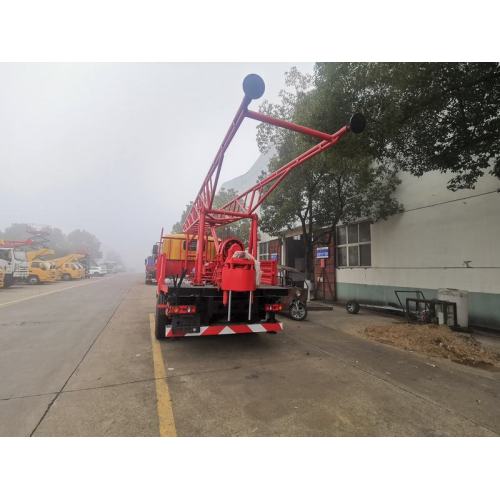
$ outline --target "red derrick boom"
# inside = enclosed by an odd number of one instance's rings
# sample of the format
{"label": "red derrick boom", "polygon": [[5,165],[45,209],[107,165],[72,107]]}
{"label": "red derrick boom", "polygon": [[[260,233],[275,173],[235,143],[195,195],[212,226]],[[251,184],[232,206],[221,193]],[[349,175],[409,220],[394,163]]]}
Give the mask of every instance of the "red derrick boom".
{"label": "red derrick boom", "polygon": [[[197,235],[199,242],[206,238],[209,233],[217,244],[218,240],[216,233],[216,228],[232,223],[245,218],[251,219],[251,226],[248,249],[255,259],[257,255],[257,219],[256,210],[279,185],[288,174],[303,163],[333,146],[350,130],[355,133],[363,132],[365,125],[365,120],[362,114],[356,114],[352,116],[349,125],[345,125],[332,134],[326,133],[247,109],[253,99],[261,98],[266,87],[260,75],[250,74],[243,81],[244,97],[215,157],[182,228],[185,234]],[[242,122],[246,117],[317,138],[320,142],[274,172],[238,196],[221,208],[213,208],[213,202],[225,153]],[[196,258],[195,272],[193,282],[197,284],[202,284],[204,263],[203,252],[198,252]]]}

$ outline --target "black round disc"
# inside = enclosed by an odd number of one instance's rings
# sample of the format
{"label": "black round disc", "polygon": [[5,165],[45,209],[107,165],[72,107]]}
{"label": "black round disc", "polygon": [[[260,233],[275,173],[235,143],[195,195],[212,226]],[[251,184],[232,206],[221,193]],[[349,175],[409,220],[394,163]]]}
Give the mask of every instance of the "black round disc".
{"label": "black round disc", "polygon": [[363,114],[359,113],[354,113],[356,114],[353,114],[350,120],[350,129],[353,133],[357,134],[363,132],[366,126],[366,120]]}
{"label": "black round disc", "polygon": [[251,99],[257,99],[261,97],[264,93],[265,89],[265,84],[263,80],[259,75],[255,74],[249,74],[244,78],[243,83],[243,89],[246,96]]}

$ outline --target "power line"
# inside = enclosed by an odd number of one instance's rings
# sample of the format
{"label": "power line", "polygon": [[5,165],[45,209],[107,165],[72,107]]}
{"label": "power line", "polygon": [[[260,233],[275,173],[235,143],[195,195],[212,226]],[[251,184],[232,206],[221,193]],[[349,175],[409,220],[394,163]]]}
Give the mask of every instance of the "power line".
{"label": "power line", "polygon": [[411,211],[415,211],[436,206],[452,203],[478,197],[495,193],[500,193],[500,187],[498,189],[482,193],[471,195],[465,197],[459,198],[454,199],[423,206],[410,209],[403,209],[400,213],[410,212]]}

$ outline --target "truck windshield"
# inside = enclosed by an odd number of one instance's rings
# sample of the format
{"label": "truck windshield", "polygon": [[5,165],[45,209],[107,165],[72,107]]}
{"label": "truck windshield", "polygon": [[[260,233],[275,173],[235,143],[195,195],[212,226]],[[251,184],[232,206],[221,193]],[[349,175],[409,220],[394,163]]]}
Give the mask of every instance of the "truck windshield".
{"label": "truck windshield", "polygon": [[0,259],[3,260],[10,261],[11,259],[11,250],[9,249],[0,249]]}
{"label": "truck windshield", "polygon": [[16,250],[14,250],[14,255],[16,260],[21,260],[19,261],[27,260],[26,253],[27,252]]}

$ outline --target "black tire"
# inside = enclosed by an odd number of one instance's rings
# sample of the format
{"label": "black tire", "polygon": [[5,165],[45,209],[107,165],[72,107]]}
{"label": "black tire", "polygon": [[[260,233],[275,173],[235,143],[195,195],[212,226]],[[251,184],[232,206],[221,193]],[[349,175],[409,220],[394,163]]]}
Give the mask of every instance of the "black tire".
{"label": "black tire", "polygon": [[[155,320],[155,336],[157,340],[165,340],[165,333],[167,322],[167,318],[165,314],[165,309],[163,308],[156,307]],[[166,295],[160,294],[157,299],[157,305],[162,305],[166,303]]]}
{"label": "black tire", "polygon": [[12,274],[5,274],[4,277],[4,284],[3,288],[9,288],[13,285],[14,281]]}
{"label": "black tire", "polygon": [[64,275],[63,273],[62,280],[65,281],[69,281],[71,280],[71,276],[69,274],[65,273]]}
{"label": "black tire", "polygon": [[349,314],[356,314],[359,312],[360,308],[360,307],[359,303],[354,300],[350,300],[352,301],[348,301],[345,306],[346,310]]}
{"label": "black tire", "polygon": [[295,300],[290,304],[289,309],[289,314],[291,319],[295,321],[304,321],[307,317],[307,309],[305,305],[301,301]]}
{"label": "black tire", "polygon": [[30,275],[29,277],[28,275],[27,282],[30,284],[38,284],[40,283],[39,278],[35,275]]}

